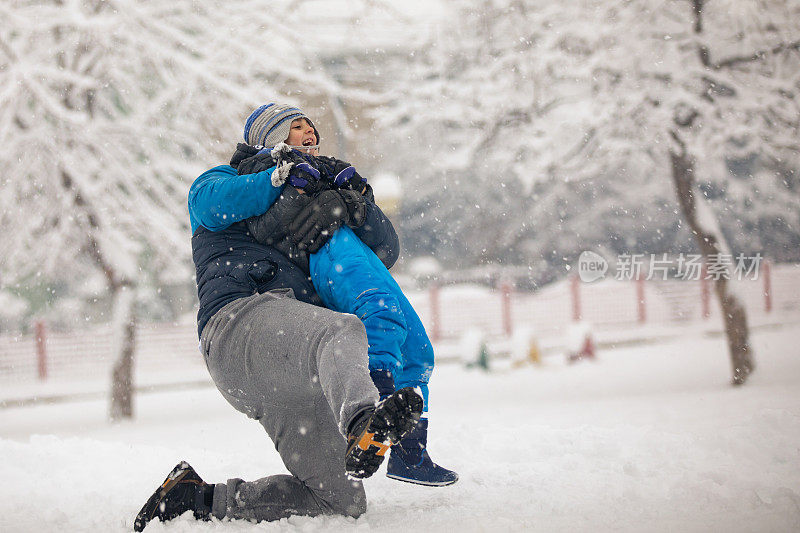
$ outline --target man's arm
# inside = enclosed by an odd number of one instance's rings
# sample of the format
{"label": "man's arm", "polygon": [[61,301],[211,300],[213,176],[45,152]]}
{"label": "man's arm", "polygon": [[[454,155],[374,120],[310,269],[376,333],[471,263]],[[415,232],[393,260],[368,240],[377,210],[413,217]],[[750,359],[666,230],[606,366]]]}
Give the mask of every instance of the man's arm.
{"label": "man's arm", "polygon": [[303,208],[313,201],[313,197],[300,193],[294,186],[287,186],[265,213],[248,218],[246,222],[250,233],[259,243],[271,245],[283,239],[288,233],[289,225]]}
{"label": "man's arm", "polygon": [[366,208],[366,218],[363,225],[352,229],[356,236],[374,252],[387,268],[391,268],[399,257],[400,248],[398,236],[391,222],[375,203],[365,198]]}
{"label": "man's arm", "polygon": [[289,227],[289,235],[298,248],[309,253],[316,253],[343,224],[349,226],[360,239],[377,255],[388,269],[393,265],[399,254],[399,242],[396,232],[388,219],[372,200],[353,190],[334,189],[323,191],[313,197],[312,201],[294,218]]}
{"label": "man's arm", "polygon": [[399,239],[391,222],[374,202],[374,195],[371,186],[367,184],[367,180],[358,174],[353,166],[346,162],[330,157],[319,157],[331,167],[334,181],[339,188],[351,189],[361,192],[366,206],[366,214],[364,223],[351,228],[364,244],[371,248],[388,269],[392,267],[399,257]]}
{"label": "man's arm", "polygon": [[209,169],[196,179],[189,190],[188,206],[193,233],[200,225],[212,231],[222,230],[239,221],[266,212],[279,195],[283,186],[274,187],[271,182],[273,167],[267,170],[251,174],[237,175],[236,170],[227,164]]}

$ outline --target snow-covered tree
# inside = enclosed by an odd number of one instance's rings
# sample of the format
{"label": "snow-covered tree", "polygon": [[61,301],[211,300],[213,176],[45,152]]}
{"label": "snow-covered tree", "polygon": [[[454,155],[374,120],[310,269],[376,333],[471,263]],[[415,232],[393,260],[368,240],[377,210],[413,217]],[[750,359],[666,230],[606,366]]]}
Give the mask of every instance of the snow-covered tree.
{"label": "snow-covered tree", "polygon": [[227,160],[239,137],[244,118],[254,107],[277,97],[316,99],[324,104],[338,96],[338,86],[319,69],[312,68],[317,60],[305,45],[295,8],[304,2],[288,1],[264,2],[99,0],[13,0],[0,5],[0,157],[0,224],[3,228],[2,283],[7,286],[29,283],[39,278],[73,287],[99,271],[114,299],[115,354],[112,418],[131,416],[131,378],[134,348],[134,302],[143,267],[163,279],[189,278],[192,274],[186,195],[192,179],[210,163]]}
{"label": "snow-covered tree", "polygon": [[[447,26],[426,46],[416,51],[409,67],[412,81],[389,96],[393,104],[380,109],[381,130],[390,133],[389,162],[415,193],[405,197],[404,233],[418,251],[452,252],[450,258],[468,264],[483,261],[528,262],[542,257],[550,270],[572,260],[582,248],[606,249],[613,253],[632,252],[687,251],[691,235],[675,215],[678,206],[671,187],[668,148],[673,141],[668,128],[676,105],[699,101],[719,114],[705,119],[702,145],[703,165],[711,165],[701,184],[723,220],[723,230],[739,249],[751,245],[749,252],[769,250],[780,259],[795,258],[798,243],[798,159],[787,140],[796,134],[796,53],[791,45],[798,32],[797,4],[780,0],[759,3],[716,0],[706,25],[717,29],[705,35],[716,61],[774,50],[781,53],[749,67],[739,61],[718,70],[698,63],[692,4],[689,0],[608,2],[584,0],[562,4],[541,1],[473,0],[453,9]],[[732,77],[741,88],[735,98],[725,98],[722,82]],[[720,93],[712,105],[703,89],[714,78]],[[735,180],[725,166],[742,162],[755,163],[738,174]],[[759,112],[755,108],[773,114],[753,130]]]}
{"label": "snow-covered tree", "polygon": [[[733,145],[746,154],[756,152],[778,162],[788,160],[800,168],[800,150],[796,143],[800,133],[800,75],[800,6],[790,6],[781,1],[741,9],[741,4],[692,0],[692,34],[695,40],[686,47],[696,54],[694,63],[688,63],[689,78],[688,97],[672,103],[672,124],[668,128],[672,141],[669,152],[673,180],[682,210],[701,250],[707,258],[730,253],[730,246],[696,187],[696,173],[720,176],[720,159],[730,151],[715,150],[717,145]],[[744,305],[730,288],[726,277],[720,277],[714,283],[723,315],[733,370],[733,384],[743,384],[754,366]],[[754,7],[775,8],[770,19],[752,18]],[[791,17],[792,23],[782,25],[780,17]],[[739,31],[731,36],[731,24]]]}
{"label": "snow-covered tree", "polygon": [[[723,242],[755,244],[760,252],[774,238],[785,258],[796,255],[800,223],[798,176],[800,166],[800,4],[790,0],[630,0],[623,2],[584,0],[559,4],[513,0],[476,0],[459,4],[449,31],[419,54],[414,78],[418,80],[393,96],[393,112],[385,114],[383,124],[396,135],[394,146],[416,196],[407,199],[405,234],[421,233],[446,254],[445,243],[468,260],[571,262],[582,248],[605,248],[613,252],[684,251],[693,232],[703,253],[715,253],[707,245],[711,232],[689,217],[688,228],[677,212],[694,213],[705,196],[715,199],[714,208],[726,228],[713,236],[719,251],[732,249]],[[747,366],[746,334],[731,342],[735,381]],[[688,179],[694,207],[683,197],[676,199],[671,185]],[[725,286],[716,286],[727,315],[739,315]],[[731,174],[730,164],[751,159],[759,163],[751,172]],[[730,340],[746,329],[743,318],[738,327],[726,321]],[[752,233],[771,228],[760,240]],[[414,154],[402,148],[413,142]]]}
{"label": "snow-covered tree", "polygon": [[[730,160],[754,155],[766,162],[800,171],[800,151],[796,143],[800,129],[800,5],[782,0],[739,2],[724,0],[678,0],[666,2],[630,2],[625,9],[606,11],[605,17],[614,32],[603,35],[610,44],[606,53],[598,54],[603,70],[594,69],[596,103],[611,111],[611,119],[598,122],[599,148],[593,155],[609,159],[606,138],[617,144],[636,139],[635,147],[651,156],[657,167],[666,169],[674,186],[680,208],[699,249],[707,258],[731,254],[732,248],[697,184],[702,182],[704,195],[723,190],[729,202],[748,201],[758,210],[759,199],[781,204],[785,210],[773,219],[797,235],[798,198],[781,173],[751,175],[743,188],[727,169]],[[735,384],[742,384],[753,367],[745,309],[730,288],[725,277],[715,279],[715,288],[723,313]],[[621,46],[625,30],[637,36],[641,51]],[[721,212],[731,207],[723,204]]]}

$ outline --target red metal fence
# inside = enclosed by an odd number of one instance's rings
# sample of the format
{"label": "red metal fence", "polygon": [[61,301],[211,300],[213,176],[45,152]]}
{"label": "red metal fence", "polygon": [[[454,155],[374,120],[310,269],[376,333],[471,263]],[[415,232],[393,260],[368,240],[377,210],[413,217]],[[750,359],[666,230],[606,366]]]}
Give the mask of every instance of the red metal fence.
{"label": "red metal fence", "polygon": [[[584,284],[576,275],[565,280],[548,286],[537,292],[514,292],[508,284],[502,284],[498,290],[472,285],[441,287],[433,286],[426,292],[408,292],[408,297],[421,316],[431,338],[436,342],[459,337],[466,329],[479,329],[488,336],[510,336],[516,327],[523,326],[543,336],[559,331],[572,322],[583,320],[598,328],[633,327],[639,325],[679,325],[695,322],[718,320],[720,311],[713,293],[713,281],[703,276],[697,280],[646,280],[642,278],[627,281],[607,280]],[[757,279],[729,279],[730,287],[742,300],[751,318],[774,317],[782,313],[800,313],[800,265],[771,265],[765,262]]]}
{"label": "red metal fence", "polygon": [[[503,283],[497,290],[478,285],[434,285],[423,291],[408,290],[406,294],[420,316],[434,342],[444,344],[461,338],[466,332],[478,330],[487,337],[508,338],[521,326],[542,337],[560,334],[571,324],[579,320],[590,323],[598,330],[620,328],[643,328],[651,325],[674,326],[678,335],[684,325],[718,321],[720,312],[710,281],[648,280],[581,282],[575,276],[533,292],[515,291],[510,283]],[[49,332],[44,322],[36,322],[33,336],[0,335],[0,381],[7,383],[93,376],[107,377],[111,367],[112,332],[106,325],[79,332]],[[766,265],[757,280],[730,280],[731,286],[743,301],[752,323],[767,320],[777,322],[800,317],[800,265]],[[199,352],[195,324],[144,324],[137,327],[136,371],[158,373],[181,372],[189,368],[202,368],[203,362]]]}

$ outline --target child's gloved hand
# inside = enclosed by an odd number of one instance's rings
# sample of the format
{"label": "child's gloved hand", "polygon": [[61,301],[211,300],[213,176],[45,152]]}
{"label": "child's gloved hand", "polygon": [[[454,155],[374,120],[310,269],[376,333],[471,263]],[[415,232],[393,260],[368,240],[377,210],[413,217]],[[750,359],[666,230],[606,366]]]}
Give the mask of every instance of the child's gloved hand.
{"label": "child's gloved hand", "polygon": [[320,167],[314,157],[303,154],[297,150],[282,153],[282,159],[290,161],[293,165],[289,173],[288,181],[292,186],[305,191],[310,194],[318,192],[322,187],[319,180],[324,177],[320,171]]}
{"label": "child's gloved hand", "polygon": [[322,156],[315,158],[320,162],[330,179],[337,188],[355,190],[361,192],[368,181],[358,174],[354,167],[350,164],[332,157]]}
{"label": "child's gloved hand", "polygon": [[320,172],[310,164],[304,161],[303,163],[295,164],[289,172],[288,180],[291,185],[297,188],[302,189],[309,193],[315,193],[319,188]]}

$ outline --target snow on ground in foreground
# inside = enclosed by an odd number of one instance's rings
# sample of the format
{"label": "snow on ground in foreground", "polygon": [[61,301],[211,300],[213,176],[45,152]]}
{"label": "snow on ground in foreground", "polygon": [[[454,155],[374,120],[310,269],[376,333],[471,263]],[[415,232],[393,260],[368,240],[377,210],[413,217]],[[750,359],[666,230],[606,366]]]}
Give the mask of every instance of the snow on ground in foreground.
{"label": "snow on ground in foreground", "polygon": [[[754,334],[758,369],[746,386],[734,389],[728,385],[729,367],[723,338],[692,337],[658,345],[601,351],[598,361],[567,366],[560,358],[547,358],[543,366],[512,370],[499,366],[490,374],[443,364],[432,379],[431,451],[435,460],[460,472],[461,480],[450,488],[424,488],[387,480],[381,471],[365,483],[370,501],[367,514],[357,520],[333,517],[295,518],[274,523],[214,522],[198,523],[186,516],[167,524],[151,523],[147,532],[356,531],[800,531],[800,354],[797,349],[798,327],[793,326]],[[250,479],[284,471],[274,448],[259,426],[228,406],[213,388],[139,395],[135,422],[110,425],[104,421],[106,403],[99,401],[0,410],[0,528],[4,531],[130,532],[135,513],[179,458],[188,460],[208,481],[237,476]]]}

